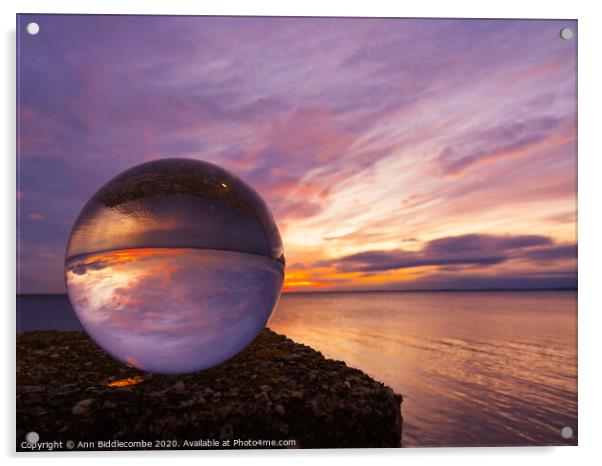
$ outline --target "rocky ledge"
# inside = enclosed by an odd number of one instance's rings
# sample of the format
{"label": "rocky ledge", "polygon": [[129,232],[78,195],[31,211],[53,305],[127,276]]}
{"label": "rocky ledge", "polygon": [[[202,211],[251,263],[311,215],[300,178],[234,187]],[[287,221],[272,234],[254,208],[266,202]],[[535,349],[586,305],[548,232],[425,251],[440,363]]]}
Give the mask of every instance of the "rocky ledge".
{"label": "rocky ledge", "polygon": [[27,433],[33,431],[39,434],[39,443],[55,441],[54,449],[67,449],[67,441],[75,441],[75,449],[117,449],[121,447],[115,440],[127,442],[126,447],[145,449],[150,447],[140,441],[150,442],[152,449],[166,448],[195,449],[209,448],[266,447],[271,448],[400,447],[401,434],[400,395],[358,370],[347,367],[344,362],[325,359],[321,353],[266,329],[244,351],[221,365],[202,372],[178,376],[153,375],[116,362],[81,332],[36,331],[17,335],[17,450],[29,449],[23,442]]}

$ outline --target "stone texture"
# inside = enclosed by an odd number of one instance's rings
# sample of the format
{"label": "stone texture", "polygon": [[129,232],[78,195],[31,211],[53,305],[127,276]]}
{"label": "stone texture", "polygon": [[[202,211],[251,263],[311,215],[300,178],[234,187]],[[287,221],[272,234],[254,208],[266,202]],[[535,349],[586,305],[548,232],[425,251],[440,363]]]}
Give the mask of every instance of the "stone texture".
{"label": "stone texture", "polygon": [[[347,367],[344,362],[326,359],[319,352],[266,329],[242,352],[219,366],[194,374],[171,376],[149,374],[115,361],[97,346],[82,332],[38,331],[17,335],[17,449],[28,431],[40,433],[40,441],[63,440],[183,440],[211,440],[240,439],[295,440],[297,448],[370,447],[400,447],[402,421],[400,411],[401,396],[358,370]],[[122,380],[139,381],[132,385],[119,386]]]}

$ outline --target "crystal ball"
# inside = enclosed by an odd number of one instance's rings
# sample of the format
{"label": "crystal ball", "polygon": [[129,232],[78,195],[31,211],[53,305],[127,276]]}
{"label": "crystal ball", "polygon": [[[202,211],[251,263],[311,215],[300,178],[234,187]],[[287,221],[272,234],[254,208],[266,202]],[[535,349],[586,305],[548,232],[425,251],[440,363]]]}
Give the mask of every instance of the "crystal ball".
{"label": "crystal ball", "polygon": [[275,221],[266,203],[249,185],[219,166],[198,160],[172,158],[145,163],[127,170],[108,182],[84,206],[73,227],[68,243],[65,264],[66,285],[72,307],[86,332],[105,351],[122,362],[146,371],[167,374],[180,374],[202,370],[218,364],[235,355],[251,342],[266,325],[276,307],[283,283],[285,263],[281,238]]}

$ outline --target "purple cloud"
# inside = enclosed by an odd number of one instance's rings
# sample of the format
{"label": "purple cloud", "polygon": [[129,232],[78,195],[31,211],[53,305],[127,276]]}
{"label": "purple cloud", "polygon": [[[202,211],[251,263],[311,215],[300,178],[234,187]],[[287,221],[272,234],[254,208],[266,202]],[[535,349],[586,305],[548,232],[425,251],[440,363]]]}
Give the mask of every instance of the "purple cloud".
{"label": "purple cloud", "polygon": [[418,267],[435,266],[443,267],[450,266],[477,266],[486,267],[517,259],[544,261],[571,259],[576,257],[576,245],[554,245],[550,238],[536,235],[523,235],[519,236],[501,235],[470,234],[466,235],[436,239],[426,243],[424,247],[418,251],[395,250],[383,251],[368,251],[318,263],[321,266],[334,266],[342,272],[375,272]]}
{"label": "purple cloud", "polygon": [[547,263],[561,260],[578,258],[577,257],[578,248],[576,244],[571,244],[567,245],[561,245],[544,248],[539,248],[527,251],[526,250],[522,256],[524,259],[539,262],[543,262]]}
{"label": "purple cloud", "polygon": [[473,141],[477,142],[477,148],[473,149],[467,154],[462,154],[458,157],[458,152],[462,152],[464,148],[446,147],[438,158],[443,174],[448,175],[452,174],[458,175],[471,166],[475,164],[507,157],[512,157],[537,145],[556,135],[556,131],[561,124],[561,120],[554,117],[547,116],[531,120],[493,128],[476,133],[463,135],[463,140],[471,141],[470,145],[475,145]]}

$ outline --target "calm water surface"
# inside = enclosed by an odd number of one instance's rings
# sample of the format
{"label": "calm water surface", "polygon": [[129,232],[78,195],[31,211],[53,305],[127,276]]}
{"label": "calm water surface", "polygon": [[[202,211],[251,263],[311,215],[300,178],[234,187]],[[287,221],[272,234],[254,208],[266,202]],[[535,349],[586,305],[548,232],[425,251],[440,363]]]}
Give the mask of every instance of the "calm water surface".
{"label": "calm water surface", "polygon": [[[576,444],[577,424],[577,358],[576,350],[577,292],[547,292],[324,293],[283,295],[277,310],[269,324],[270,328],[317,349],[328,357],[342,360],[390,386],[404,397],[402,412],[404,420],[403,446],[449,446],[539,444],[549,445]],[[22,331],[52,328],[67,330],[81,329],[65,296],[19,297],[18,329]],[[576,434],[572,439],[564,440],[559,433],[563,426],[570,426]]]}
{"label": "calm water surface", "polygon": [[[328,357],[342,360],[390,386],[404,397],[402,412],[404,420],[403,445],[408,446],[447,446],[537,444],[575,444],[577,428],[577,355],[576,350],[577,292],[540,292],[329,293],[284,295],[268,327],[322,351]],[[562,426],[569,426],[575,431],[575,438],[564,440],[559,433]]]}

